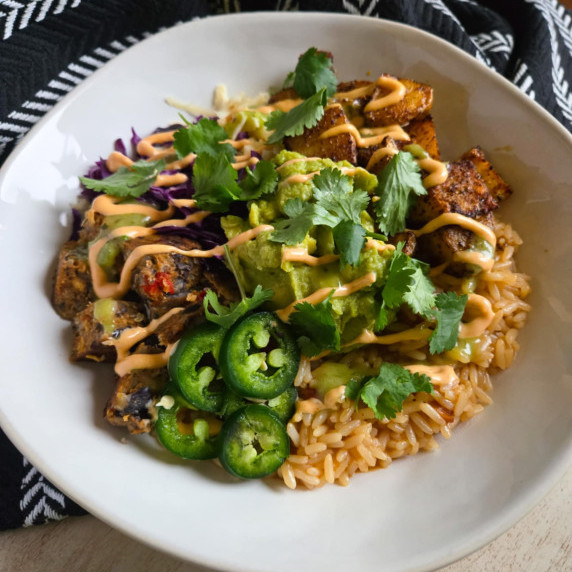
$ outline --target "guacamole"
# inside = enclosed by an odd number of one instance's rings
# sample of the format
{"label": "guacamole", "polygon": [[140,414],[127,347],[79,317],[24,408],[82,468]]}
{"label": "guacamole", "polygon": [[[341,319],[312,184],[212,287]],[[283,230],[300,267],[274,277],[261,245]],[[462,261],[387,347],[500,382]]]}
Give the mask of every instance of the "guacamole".
{"label": "guacamole", "polygon": [[[231,254],[234,268],[241,285],[248,294],[252,294],[257,285],[275,291],[271,304],[272,309],[284,308],[294,301],[308,296],[319,289],[329,287],[335,288],[352,281],[370,272],[376,272],[376,281],[373,285],[346,296],[332,299],[333,314],[343,342],[352,340],[365,328],[373,328],[379,306],[374,297],[384,285],[391,255],[391,250],[379,251],[373,248],[366,248],[362,250],[358,264],[341,266],[339,260],[314,267],[303,263],[282,260],[283,249],[288,247],[272,240],[272,231],[261,232],[256,238],[237,246]],[[288,200],[298,198],[305,202],[313,200],[313,180],[289,183],[287,179],[293,175],[313,173],[329,167],[352,169],[348,174],[353,184],[353,191],[360,190],[371,191],[377,184],[376,177],[363,169],[356,169],[348,163],[321,159],[306,160],[302,155],[283,150],[273,159],[277,168],[289,161],[298,160],[278,169],[279,183],[275,193],[250,202],[248,220],[235,216],[222,217],[221,224],[229,240],[242,232],[262,224],[272,224],[285,217],[284,206]],[[321,256],[334,253],[334,242],[331,228],[318,225],[312,227],[301,244],[311,256]],[[361,222],[366,230],[373,230],[373,223],[369,214],[365,210],[361,214]]]}

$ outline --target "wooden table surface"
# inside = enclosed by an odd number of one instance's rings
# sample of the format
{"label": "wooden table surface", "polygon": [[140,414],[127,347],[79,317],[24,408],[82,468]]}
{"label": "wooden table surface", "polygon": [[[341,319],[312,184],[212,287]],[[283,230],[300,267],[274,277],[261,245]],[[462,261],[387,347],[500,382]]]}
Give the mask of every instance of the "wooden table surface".
{"label": "wooden table surface", "polygon": [[[67,518],[60,522],[42,526],[0,533],[0,572],[80,572],[208,572],[205,568],[187,563],[148,547],[115,530],[91,516]],[[439,572],[572,572],[572,471],[571,469],[543,500],[526,516],[510,530],[485,547],[461,560],[444,568]]]}

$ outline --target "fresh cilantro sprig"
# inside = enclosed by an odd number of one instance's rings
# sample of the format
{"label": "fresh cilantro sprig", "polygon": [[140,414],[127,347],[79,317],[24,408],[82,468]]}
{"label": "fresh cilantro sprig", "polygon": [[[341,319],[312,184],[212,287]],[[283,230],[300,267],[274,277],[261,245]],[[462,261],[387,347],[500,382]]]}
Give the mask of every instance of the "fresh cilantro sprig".
{"label": "fresh cilantro sprig", "polygon": [[297,336],[297,342],[304,356],[311,357],[319,354],[325,350],[339,351],[340,347],[340,334],[333,317],[331,299],[335,290],[332,290],[328,297],[320,303],[314,305],[307,302],[300,303],[295,305],[296,312],[290,313],[289,322],[293,327],[294,331]]}
{"label": "fresh cilantro sprig", "polygon": [[348,264],[355,265],[359,262],[360,253],[364,245],[366,232],[361,223],[361,212],[366,209],[370,199],[365,191],[353,191],[351,179],[336,168],[325,168],[312,179],[315,203],[305,203],[298,198],[289,200],[284,207],[284,212],[290,218],[278,222],[272,235],[271,240],[291,245],[297,244],[303,241],[307,233],[313,225],[325,225],[333,229],[333,236],[336,247],[339,251],[342,265]]}
{"label": "fresh cilantro sprig", "polygon": [[326,53],[318,51],[315,47],[311,47],[305,53],[300,56],[294,72],[288,75],[284,86],[292,85],[299,96],[305,99],[325,88],[329,97],[333,96],[337,88],[337,79],[332,67],[332,60]]}
{"label": "fresh cilantro sprig", "polygon": [[263,195],[273,193],[277,186],[279,177],[275,166],[271,161],[261,160],[256,165],[254,171],[246,166],[246,177],[239,183],[241,190],[239,200],[245,201],[259,198]]}
{"label": "fresh cilantro sprig", "polygon": [[328,99],[326,87],[322,89],[286,113],[280,110],[273,111],[265,122],[265,127],[273,132],[267,140],[268,145],[278,143],[286,136],[297,136],[302,134],[305,128],[311,128],[315,126],[324,115],[324,109]]}
{"label": "fresh cilantro sprig", "polygon": [[410,209],[415,204],[417,197],[428,194],[423,186],[419,166],[410,152],[401,151],[394,156],[378,177],[378,186],[376,192],[380,198],[375,204],[374,209],[377,216],[377,221],[381,232],[393,235],[404,230],[406,226],[406,218]]}
{"label": "fresh cilantro sprig", "polygon": [[214,157],[223,154],[231,161],[234,157],[236,150],[228,143],[221,143],[228,139],[228,135],[215,119],[202,118],[195,124],[189,123],[175,132],[173,146],[179,158],[183,158],[190,153],[201,154],[207,154]]}
{"label": "fresh cilantro sprig", "polygon": [[207,153],[202,153],[197,156],[194,163],[192,180],[194,189],[193,197],[197,203],[198,208],[214,212],[227,212],[231,202],[239,199],[241,189],[237,182],[238,173],[233,167],[227,156],[223,153],[214,156]]}
{"label": "fresh cilantro sprig", "polygon": [[[203,303],[206,319],[226,329],[230,328],[236,322],[245,315],[273,297],[274,293],[272,289],[263,289],[259,284],[254,291],[252,297],[246,297],[237,303],[231,303],[229,307],[220,304],[214,291],[210,290],[206,293]],[[210,307],[215,311],[211,313]]]}
{"label": "fresh cilantro sprig", "polygon": [[366,232],[361,223],[361,212],[366,209],[370,199],[367,193],[363,190],[353,191],[351,179],[338,169],[327,168],[321,171],[313,180],[314,189],[313,194],[316,201],[316,209],[315,224],[324,224],[333,228],[333,238],[341,258],[341,266],[348,264],[355,266],[359,261],[360,253],[365,243]]}
{"label": "fresh cilantro sprig", "polygon": [[278,175],[274,166],[270,161],[259,161],[253,170],[247,169],[247,176],[238,184],[238,172],[233,166],[226,154],[211,155],[207,153],[201,153],[195,159],[192,178],[194,190],[193,198],[197,201],[198,208],[215,212],[227,212],[232,202],[252,200],[273,192],[277,185]]}
{"label": "fresh cilantro sprig", "polygon": [[425,263],[410,257],[403,252],[404,243],[399,243],[392,256],[384,287],[382,291],[382,302],[376,324],[376,328],[379,332],[390,323],[392,316],[389,311],[395,310],[405,303],[416,313],[424,317],[432,317],[435,304],[435,288],[426,273],[428,267]]}
{"label": "fresh cilantro sprig", "polygon": [[402,410],[404,401],[413,393],[421,391],[433,393],[433,386],[428,376],[424,374],[414,373],[399,365],[385,362],[383,363],[377,376],[359,381],[351,381],[346,385],[345,394],[349,399],[355,400],[357,409],[360,400],[372,409],[377,419],[390,419],[395,418],[396,414]]}
{"label": "fresh cilantro sprig", "polygon": [[435,295],[435,287],[427,275],[427,264],[412,258],[403,253],[403,243],[399,243],[393,254],[382,293],[382,298],[375,326],[376,331],[381,331],[395,319],[395,311],[404,303],[408,305],[412,311],[428,320],[434,321],[437,325],[429,338],[429,349],[432,354],[440,353],[452,349],[457,341],[460,322],[468,299],[467,295],[460,296],[453,292],[445,292]]}
{"label": "fresh cilantro sprig", "polygon": [[102,180],[98,180],[85,177],[79,177],[80,181],[86,188],[101,192],[118,197],[128,197],[135,198],[140,196],[147,191],[152,185],[161,171],[165,169],[167,162],[163,159],[153,161],[140,160],[131,164],[129,167],[120,167],[117,172]]}
{"label": "fresh cilantro sprig", "polygon": [[458,337],[460,320],[463,316],[468,297],[466,294],[460,296],[453,292],[443,292],[436,297],[435,302],[436,308],[433,313],[436,323],[436,327],[429,339],[430,343],[429,349],[432,354],[439,353],[453,349],[455,347]]}
{"label": "fresh cilantro sprig", "polygon": [[283,208],[284,212],[289,218],[274,223],[274,230],[270,238],[271,241],[278,242],[288,245],[295,245],[302,242],[314,223],[315,209],[315,204],[304,202],[299,198],[289,199],[285,204]]}

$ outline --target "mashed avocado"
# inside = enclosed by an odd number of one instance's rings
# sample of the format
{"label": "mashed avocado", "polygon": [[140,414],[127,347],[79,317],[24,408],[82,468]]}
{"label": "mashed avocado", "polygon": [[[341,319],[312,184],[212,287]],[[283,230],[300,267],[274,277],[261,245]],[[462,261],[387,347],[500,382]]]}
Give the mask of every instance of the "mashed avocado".
{"label": "mashed avocado", "polygon": [[[376,272],[376,284],[347,296],[332,299],[333,313],[344,342],[354,339],[364,328],[372,328],[377,315],[378,305],[374,299],[375,292],[384,285],[391,251],[387,250],[363,249],[359,263],[354,267],[347,265],[341,268],[339,261],[319,266],[311,266],[298,262],[282,261],[283,245],[270,240],[272,231],[261,233],[254,239],[239,245],[232,253],[233,261],[239,280],[247,293],[251,294],[258,284],[275,292],[271,302],[273,309],[283,308],[298,299],[306,297],[321,288],[335,288],[352,281],[370,272]],[[221,219],[222,226],[228,239],[261,224],[271,224],[278,219],[284,218],[283,206],[289,199],[300,198],[305,202],[313,200],[313,181],[288,183],[287,179],[293,175],[313,173],[328,167],[355,169],[355,174],[348,174],[353,181],[354,190],[370,191],[376,186],[377,180],[375,176],[346,162],[335,163],[329,159],[304,160],[304,156],[297,153],[282,151],[273,160],[277,167],[291,160],[298,159],[279,170],[279,183],[275,194],[250,202],[248,221],[236,216],[226,216]],[[313,226],[301,245],[312,255],[317,256],[334,253],[334,242],[331,229],[323,226]],[[374,229],[370,214],[363,210],[360,221],[367,230]]]}

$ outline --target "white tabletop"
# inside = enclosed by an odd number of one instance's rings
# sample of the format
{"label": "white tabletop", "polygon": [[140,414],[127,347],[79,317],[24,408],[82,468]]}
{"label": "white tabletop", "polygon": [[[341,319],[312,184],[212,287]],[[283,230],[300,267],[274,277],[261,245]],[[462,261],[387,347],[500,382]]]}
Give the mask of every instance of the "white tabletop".
{"label": "white tabletop", "polygon": [[[205,568],[187,563],[148,547],[130,538],[91,516],[67,518],[57,523],[0,533],[0,572],[91,571],[135,572],[206,572]],[[570,470],[551,492],[526,516],[510,530],[488,545],[463,559],[440,570],[440,572],[572,572],[572,470]]]}

